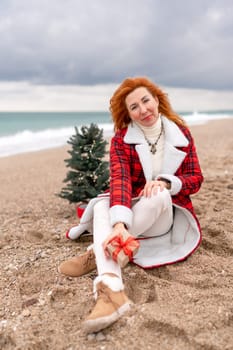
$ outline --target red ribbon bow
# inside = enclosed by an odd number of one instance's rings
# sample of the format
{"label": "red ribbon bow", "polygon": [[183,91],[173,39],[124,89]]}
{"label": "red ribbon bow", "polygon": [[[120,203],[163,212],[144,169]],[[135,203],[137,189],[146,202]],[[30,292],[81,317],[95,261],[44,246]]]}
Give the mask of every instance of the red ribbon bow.
{"label": "red ribbon bow", "polygon": [[118,235],[110,240],[109,243],[110,244],[115,248],[113,252],[112,251],[112,256],[113,260],[117,261],[117,258],[120,251],[123,250],[124,254],[129,257],[129,261],[131,261],[133,258],[133,253],[135,249],[139,247],[139,243],[135,238],[131,236],[129,237],[125,240],[123,239],[122,235]]}

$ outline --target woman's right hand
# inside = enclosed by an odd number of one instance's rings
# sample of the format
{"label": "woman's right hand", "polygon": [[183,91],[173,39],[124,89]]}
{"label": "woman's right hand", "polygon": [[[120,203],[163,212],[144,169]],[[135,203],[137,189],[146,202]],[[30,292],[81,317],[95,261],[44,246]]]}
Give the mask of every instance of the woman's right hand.
{"label": "woman's right hand", "polygon": [[158,191],[162,191],[166,188],[168,189],[170,188],[169,185],[167,185],[169,184],[162,180],[153,180],[151,181],[147,181],[145,185],[143,190],[140,192],[139,196],[150,197],[153,195],[155,195]]}

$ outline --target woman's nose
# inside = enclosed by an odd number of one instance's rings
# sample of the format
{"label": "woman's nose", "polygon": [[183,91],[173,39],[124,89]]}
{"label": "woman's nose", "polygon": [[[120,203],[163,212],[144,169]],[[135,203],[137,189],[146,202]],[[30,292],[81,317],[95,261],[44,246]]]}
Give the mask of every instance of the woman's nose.
{"label": "woman's nose", "polygon": [[143,104],[141,105],[140,106],[140,110],[142,114],[146,112],[147,110],[146,106]]}

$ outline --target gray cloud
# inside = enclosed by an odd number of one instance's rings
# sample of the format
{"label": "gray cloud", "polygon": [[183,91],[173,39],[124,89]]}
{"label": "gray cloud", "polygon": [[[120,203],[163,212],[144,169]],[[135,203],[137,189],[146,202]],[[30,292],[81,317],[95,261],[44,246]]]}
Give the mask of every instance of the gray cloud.
{"label": "gray cloud", "polygon": [[29,81],[33,83],[54,84],[78,84],[85,85],[111,83],[117,83],[127,76],[146,75],[153,79],[158,83],[169,86],[190,87],[214,89],[233,89],[233,25],[233,2],[229,0],[197,0],[193,2],[185,0],[164,1],[154,0],[120,0],[116,1],[102,0],[49,0],[15,0],[7,1],[1,0],[0,7],[0,81]]}

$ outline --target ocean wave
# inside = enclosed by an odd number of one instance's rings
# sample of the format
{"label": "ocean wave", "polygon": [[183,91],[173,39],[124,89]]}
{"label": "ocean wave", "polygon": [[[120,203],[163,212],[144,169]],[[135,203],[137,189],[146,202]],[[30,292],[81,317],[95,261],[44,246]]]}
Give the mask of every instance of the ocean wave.
{"label": "ocean wave", "polygon": [[[0,157],[4,157],[12,155],[21,153],[37,151],[45,149],[60,147],[65,145],[70,137],[75,133],[74,127],[67,127],[69,128],[48,129],[41,131],[36,131],[24,130],[13,135],[6,136],[0,137]],[[104,137],[107,137],[111,135],[113,128],[112,124],[99,124],[99,127],[104,131]]]}
{"label": "ocean wave", "polygon": [[183,116],[188,125],[199,125],[204,124],[212,120],[215,120],[232,118],[232,114],[224,113],[214,113],[196,112],[192,112],[194,113],[187,114]]}
{"label": "ocean wave", "polygon": [[[64,127],[62,128],[46,129],[41,131],[37,131],[25,130],[19,132],[15,134],[0,137],[0,157],[4,157],[16,154],[35,151],[63,146],[67,143],[68,139],[75,133],[74,127]],[[216,120],[221,119],[232,118],[232,113],[204,113],[195,112],[191,113],[181,114],[186,121],[188,125],[194,125],[203,124],[211,120]],[[98,126],[102,129],[104,133],[104,137],[110,137],[113,133],[113,123],[98,123]]]}

